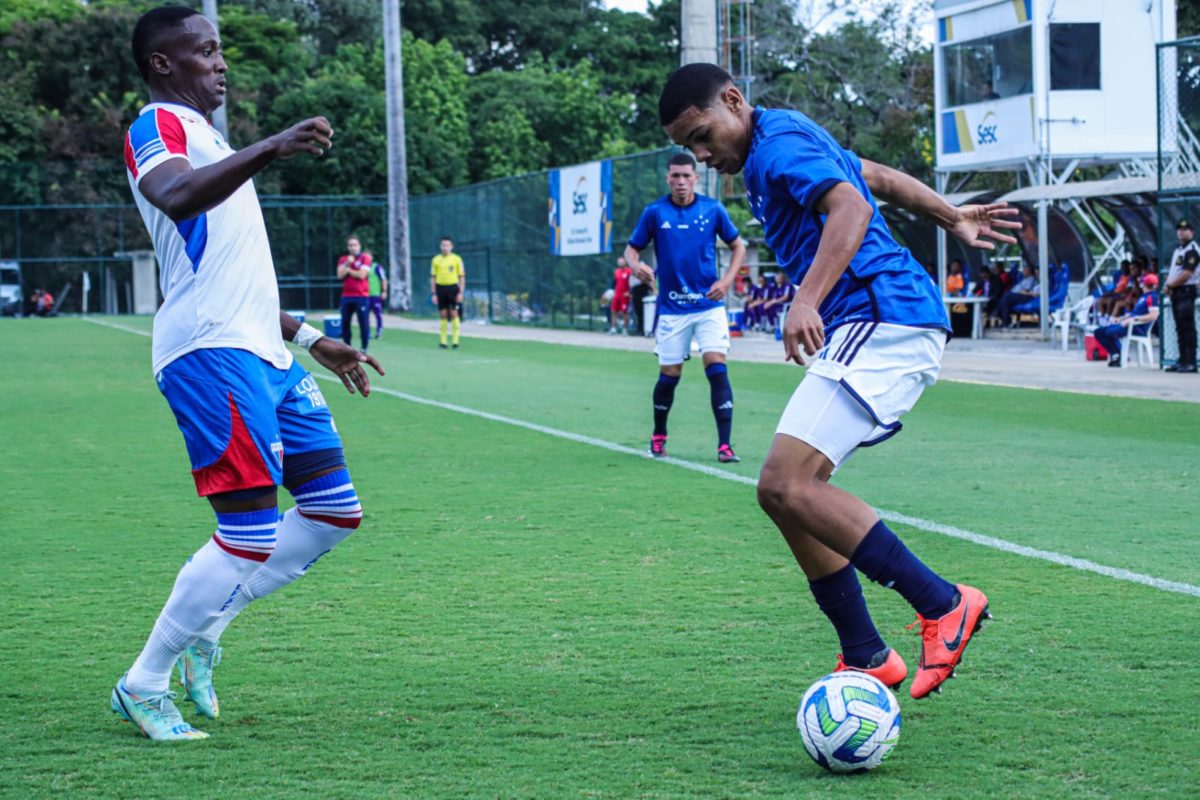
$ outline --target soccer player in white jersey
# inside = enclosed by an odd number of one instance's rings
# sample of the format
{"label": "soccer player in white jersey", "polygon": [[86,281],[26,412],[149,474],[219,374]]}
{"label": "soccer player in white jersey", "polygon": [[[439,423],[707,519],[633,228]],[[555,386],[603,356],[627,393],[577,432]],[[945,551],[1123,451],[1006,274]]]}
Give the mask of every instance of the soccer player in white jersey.
{"label": "soccer player in white jersey", "polygon": [[956,208],[915,179],[846,151],[822,128],[802,113],[751,107],[723,69],[702,62],[682,67],[669,77],[659,100],[660,121],[670,137],[710,166],[728,175],[742,172],[752,212],[762,222],[764,239],[798,290],[782,327],[786,358],[800,363],[809,356],[809,367],[784,412],[758,482],[759,501],[787,541],[819,606],[836,629],[842,649],[836,669],[860,669],[895,687],[907,677],[907,665],[881,638],[869,615],[856,572],[898,592],[915,610],[922,627],[921,659],[909,694],[924,698],[951,676],[980,621],[988,615],[988,597],[971,585],[950,583],[920,561],[866,503],[829,483],[832,474],[858,447],[879,444],[900,431],[900,418],[936,379],[949,327],[940,292],[911,254],[893,239],[875,203],[874,195],[928,217],[969,245],[990,249],[993,241],[1016,242],[1001,230],[1019,228],[1004,203]]}
{"label": "soccer player in white jersey", "polygon": [[[383,373],[376,360],[282,313],[264,221],[251,178],[271,162],[300,153],[319,155],[330,146],[333,132],[325,118],[316,116],[235,153],[208,119],[224,100],[226,67],[215,27],[192,9],[168,6],[149,11],[138,20],[132,35],[133,57],[148,86],[151,101],[128,130],[124,156],[134,197],[152,239],[161,270],[162,305],[153,322],[153,372],[183,434],[198,494],[209,499],[217,518],[216,533],[186,561],[142,651],[111,693],[111,708],[153,740],[201,739],[208,736],[184,721],[168,689],[171,672],[177,665],[185,692],[201,715],[215,719],[220,712],[211,673],[220,658],[220,633],[245,606],[296,579],[358,526],[362,513],[329,409],[315,380],[293,358],[284,340],[302,347],[341,378],[348,391],[370,394],[364,363]],[[297,505],[280,516],[276,499],[279,484],[288,489]]]}

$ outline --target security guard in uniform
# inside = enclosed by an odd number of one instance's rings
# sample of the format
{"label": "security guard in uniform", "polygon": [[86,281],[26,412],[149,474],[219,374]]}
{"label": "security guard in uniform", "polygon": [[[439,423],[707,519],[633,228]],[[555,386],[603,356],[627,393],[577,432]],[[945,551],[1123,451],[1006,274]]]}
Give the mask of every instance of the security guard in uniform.
{"label": "security guard in uniform", "polygon": [[1195,241],[1192,227],[1186,219],[1177,224],[1178,247],[1173,254],[1165,288],[1170,296],[1173,318],[1178,340],[1179,358],[1175,365],[1166,368],[1167,372],[1197,373],[1197,336],[1195,320],[1195,307],[1197,295],[1197,287],[1200,283],[1200,245]]}

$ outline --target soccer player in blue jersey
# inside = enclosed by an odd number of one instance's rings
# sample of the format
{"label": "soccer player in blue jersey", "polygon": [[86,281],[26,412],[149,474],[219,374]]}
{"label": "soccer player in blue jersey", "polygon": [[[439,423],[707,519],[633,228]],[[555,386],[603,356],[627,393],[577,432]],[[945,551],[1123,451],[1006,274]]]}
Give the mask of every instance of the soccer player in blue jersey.
{"label": "soccer player in blue jersey", "polygon": [[[654,425],[649,451],[654,458],[666,458],[667,420],[693,337],[697,340],[710,386],[711,403],[718,431],[717,460],[724,463],[740,461],[730,445],[733,413],[733,395],[725,362],[730,343],[727,313],[723,302],[745,257],[745,245],[721,202],[696,193],[697,176],[695,159],[683,152],[671,157],[667,174],[668,194],[646,206],[623,254],[639,279],[648,283],[657,276],[656,351],[661,369],[653,393]],[[719,236],[732,250],[730,265],[723,275],[718,276],[715,237]],[[656,271],[640,260],[640,252],[653,242],[655,250]]]}
{"label": "soccer player in blue jersey", "polygon": [[800,363],[809,356],[808,370],[785,409],[759,479],[758,501],[780,530],[806,576],[817,603],[836,629],[842,649],[836,669],[863,670],[895,688],[907,678],[907,665],[881,638],[866,607],[857,572],[901,594],[917,613],[922,639],[920,663],[909,694],[924,698],[951,676],[974,632],[989,613],[987,596],[972,586],[950,583],[919,560],[865,502],[828,483],[832,475],[858,447],[878,444],[900,431],[900,418],[936,378],[950,326],[937,287],[909,252],[894,241],[876,205],[875,197],[927,216],[966,244],[992,250],[994,241],[1015,242],[1004,230],[1020,227],[1003,203],[956,208],[915,179],[846,151],[821,127],[799,112],[751,107],[724,70],[712,64],[690,64],[671,74],[659,99],[660,120],[670,137],[711,167],[728,174],[742,172],[752,211],[762,223],[765,240],[798,290],[783,325],[784,358]]}

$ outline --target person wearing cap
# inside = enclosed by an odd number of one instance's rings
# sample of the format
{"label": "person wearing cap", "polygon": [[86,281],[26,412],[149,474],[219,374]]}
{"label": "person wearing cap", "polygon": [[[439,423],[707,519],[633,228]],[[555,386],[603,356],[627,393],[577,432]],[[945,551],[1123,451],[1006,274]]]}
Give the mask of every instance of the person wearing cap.
{"label": "person wearing cap", "polygon": [[1178,361],[1165,369],[1169,372],[1196,373],[1197,338],[1195,319],[1195,306],[1197,294],[1197,287],[1200,283],[1200,247],[1195,240],[1191,224],[1185,219],[1177,224],[1177,236],[1179,243],[1172,256],[1170,268],[1166,282],[1166,289],[1170,297],[1175,328],[1178,339]]}
{"label": "person wearing cap", "polygon": [[1132,321],[1134,334],[1142,336],[1154,325],[1160,315],[1160,304],[1157,291],[1159,283],[1158,276],[1153,273],[1146,273],[1141,282],[1142,294],[1129,314],[1115,319],[1113,323],[1096,329],[1093,333],[1097,342],[1109,353],[1108,367],[1121,367],[1121,340],[1129,333],[1128,323]]}

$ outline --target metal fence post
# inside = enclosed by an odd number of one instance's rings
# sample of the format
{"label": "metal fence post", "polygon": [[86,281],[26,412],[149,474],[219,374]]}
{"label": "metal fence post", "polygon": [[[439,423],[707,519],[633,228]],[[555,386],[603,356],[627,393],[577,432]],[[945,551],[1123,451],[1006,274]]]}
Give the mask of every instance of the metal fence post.
{"label": "metal fence post", "polygon": [[491,246],[485,249],[485,255],[486,275],[488,320],[489,324],[494,323],[493,298],[493,282],[492,269]]}

